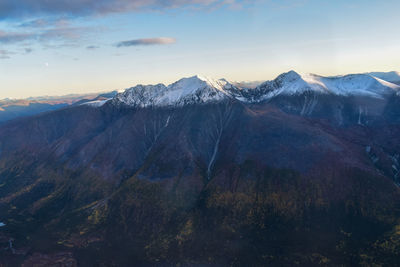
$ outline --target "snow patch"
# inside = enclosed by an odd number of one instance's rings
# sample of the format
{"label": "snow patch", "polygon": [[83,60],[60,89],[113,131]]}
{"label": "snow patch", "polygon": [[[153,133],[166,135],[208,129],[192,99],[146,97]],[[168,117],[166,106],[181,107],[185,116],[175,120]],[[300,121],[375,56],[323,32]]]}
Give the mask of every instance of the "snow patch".
{"label": "snow patch", "polygon": [[365,73],[367,74],[374,77],[393,83],[400,82],[400,72],[396,71],[392,71],[390,72],[375,72]]}
{"label": "snow patch", "polygon": [[93,107],[100,107],[104,105],[104,104],[110,100],[111,99],[108,99],[104,100],[98,100],[87,102],[80,105],[85,105]]}

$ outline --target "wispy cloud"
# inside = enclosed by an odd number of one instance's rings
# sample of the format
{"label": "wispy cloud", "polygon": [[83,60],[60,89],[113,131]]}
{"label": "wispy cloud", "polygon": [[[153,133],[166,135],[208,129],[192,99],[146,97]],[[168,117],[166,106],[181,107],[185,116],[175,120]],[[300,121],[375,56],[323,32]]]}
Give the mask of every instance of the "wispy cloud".
{"label": "wispy cloud", "polygon": [[79,39],[84,31],[85,33],[87,29],[88,28],[79,27],[62,27],[58,28],[55,28],[47,30],[43,32],[38,36],[40,40],[44,41],[51,40],[55,40],[59,39],[60,40],[71,39]]}
{"label": "wispy cloud", "polygon": [[156,38],[152,38],[136,39],[124,41],[120,42],[115,45],[117,47],[121,47],[140,46],[161,45],[163,45],[172,44],[176,42],[176,39],[168,37],[158,37]]}
{"label": "wispy cloud", "polygon": [[45,49],[57,49],[68,46],[76,46],[83,35],[87,35],[90,29],[83,27],[59,27],[55,28],[49,28],[37,30],[20,32],[12,31],[4,31],[0,30],[0,46],[19,48],[17,50],[22,52],[12,53],[7,50],[1,50],[0,55],[0,59],[7,59],[16,54],[26,55],[31,53],[34,50],[28,46],[39,44]]}
{"label": "wispy cloud", "polygon": [[[32,17],[44,15],[59,16],[77,16],[116,13],[123,13],[135,11],[169,9],[194,6],[192,7],[212,7],[216,5],[236,6],[242,2],[248,2],[251,0],[59,0],[55,1],[43,0],[0,0],[0,20],[9,18],[26,17]],[[38,21],[36,22],[40,24],[42,22]]]}
{"label": "wispy cloud", "polygon": [[[80,41],[90,40],[89,36],[105,29],[103,29],[93,26],[83,28],[80,23],[81,16],[89,16],[90,19],[110,14],[135,12],[162,11],[177,9],[211,10],[223,7],[235,8],[246,5],[261,0],[56,0],[0,0],[0,22],[5,22],[6,27],[0,30],[0,45],[6,45],[11,46],[18,45],[31,46],[35,44],[39,44],[44,48],[57,48],[67,46],[76,46],[83,43]],[[129,40],[120,42],[114,45],[118,47],[162,45],[172,44],[176,42],[175,38],[163,37],[151,38]],[[99,48],[95,42],[92,44],[85,44],[84,48],[88,50],[94,50]],[[2,54],[2,58],[10,56]]]}
{"label": "wispy cloud", "polygon": [[64,18],[39,18],[37,19],[29,20],[21,23],[17,25],[18,27],[23,28],[47,28],[62,27],[66,27],[70,24],[69,23],[68,19]]}
{"label": "wispy cloud", "polygon": [[90,45],[85,48],[89,50],[94,50],[100,48],[99,46],[94,45]]}
{"label": "wispy cloud", "polygon": [[0,50],[0,59],[8,59],[11,57],[9,56],[13,54],[13,53],[9,51],[1,49]]}
{"label": "wispy cloud", "polygon": [[67,27],[65,28],[56,28],[48,29],[40,31],[28,32],[29,33],[23,32],[12,32],[0,31],[0,44],[13,44],[28,41],[38,41],[42,42],[58,40],[62,41],[67,40],[78,39],[81,35],[86,29],[81,27]]}
{"label": "wispy cloud", "polygon": [[26,33],[10,32],[0,31],[0,43],[5,44],[14,43],[24,41],[32,38],[35,36],[32,34]]}

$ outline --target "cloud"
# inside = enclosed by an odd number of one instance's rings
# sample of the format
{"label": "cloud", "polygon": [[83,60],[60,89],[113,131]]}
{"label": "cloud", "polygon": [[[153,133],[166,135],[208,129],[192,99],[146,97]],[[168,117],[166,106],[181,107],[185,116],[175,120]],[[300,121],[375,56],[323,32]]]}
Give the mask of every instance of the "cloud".
{"label": "cloud", "polygon": [[85,34],[87,37],[89,29],[84,27],[68,27],[64,28],[48,28],[40,30],[36,30],[32,32],[18,32],[4,31],[0,30],[0,45],[9,46],[21,45],[21,53],[11,53],[1,49],[0,55],[0,59],[7,59],[16,54],[28,54],[34,51],[32,48],[25,46],[30,46],[34,44],[34,43],[38,43],[42,45],[44,49],[58,49],[62,47],[71,46],[77,46],[77,41],[81,39],[81,36]]}
{"label": "cloud", "polygon": [[23,23],[18,24],[18,27],[23,28],[47,28],[62,27],[66,27],[69,25],[69,21],[67,19],[63,18],[49,18],[43,19],[45,18],[38,18],[40,19],[35,19],[23,22]]}
{"label": "cloud", "polygon": [[56,41],[75,40],[79,38],[83,32],[88,29],[81,27],[67,27],[65,28],[57,28],[47,29],[40,31],[26,33],[16,32],[10,32],[0,31],[0,44],[13,44],[28,41],[38,41],[43,42],[52,41]]}
{"label": "cloud", "polygon": [[9,32],[1,31],[0,29],[0,43],[5,44],[14,43],[24,41],[33,38],[34,36],[33,34],[25,33]]}
{"label": "cloud", "polygon": [[169,9],[194,6],[195,7],[207,7],[224,5],[228,6],[233,5],[237,5],[243,2],[248,2],[251,0],[163,0],[56,0],[0,0],[0,20],[24,17],[34,17],[46,15],[55,16],[73,16],[94,15],[114,13],[123,13],[135,11]]}
{"label": "cloud", "polygon": [[[0,45],[11,45],[22,44],[25,46],[30,46],[34,43],[39,43],[45,48],[58,48],[66,46],[75,46],[79,44],[78,40],[90,40],[90,36],[105,29],[92,26],[88,27],[74,27],[73,25],[79,25],[79,18],[83,16],[92,16],[89,18],[94,18],[110,14],[136,12],[147,12],[152,11],[161,12],[174,9],[208,10],[217,9],[222,7],[235,8],[260,0],[0,0],[0,23],[5,22],[6,28],[0,29]],[[164,37],[165,38],[154,38],[130,40],[117,43],[116,47],[163,45],[175,43],[176,39]],[[92,50],[99,48],[97,45],[87,45],[85,49]],[[9,55],[2,54],[1,57],[9,57]],[[73,22],[78,20],[77,24]]]}
{"label": "cloud", "polygon": [[87,30],[87,28],[79,27],[60,27],[62,28],[57,28],[49,29],[43,32],[38,35],[38,39],[43,41],[50,40],[61,39],[59,40],[70,39],[79,39],[82,33]]}
{"label": "cloud", "polygon": [[20,24],[17,26],[22,27],[34,28],[39,27],[45,27],[49,25],[49,21],[48,21],[44,19],[34,19],[36,20],[31,20]]}
{"label": "cloud", "polygon": [[172,44],[176,42],[176,39],[168,37],[158,37],[156,38],[151,38],[137,39],[125,41],[120,42],[115,45],[117,47],[121,47],[140,46],[159,45],[163,45]]}
{"label": "cloud", "polygon": [[8,59],[11,57],[9,56],[13,54],[13,53],[9,51],[0,49],[0,59]]}
{"label": "cloud", "polygon": [[90,45],[85,48],[89,50],[94,50],[100,48],[99,46],[94,45]]}

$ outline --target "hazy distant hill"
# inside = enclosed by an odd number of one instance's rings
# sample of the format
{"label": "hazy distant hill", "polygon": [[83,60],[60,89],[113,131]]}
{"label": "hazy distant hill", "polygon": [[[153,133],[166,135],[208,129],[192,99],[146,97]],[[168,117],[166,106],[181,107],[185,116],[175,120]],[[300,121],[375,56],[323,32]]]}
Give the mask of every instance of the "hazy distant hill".
{"label": "hazy distant hill", "polygon": [[60,108],[66,107],[78,103],[84,103],[91,100],[96,99],[104,99],[112,97],[118,92],[114,91],[109,93],[97,94],[70,95],[54,97],[50,96],[42,97],[33,97],[25,99],[6,99],[0,100],[0,123],[17,118],[27,116],[35,115],[43,112],[56,110]]}

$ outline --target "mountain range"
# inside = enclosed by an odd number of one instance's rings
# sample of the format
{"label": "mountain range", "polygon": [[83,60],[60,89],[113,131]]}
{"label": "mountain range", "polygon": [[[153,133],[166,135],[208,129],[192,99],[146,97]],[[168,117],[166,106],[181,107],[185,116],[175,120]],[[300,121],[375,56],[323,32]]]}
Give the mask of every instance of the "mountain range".
{"label": "mountain range", "polygon": [[170,85],[138,85],[122,92],[82,102],[53,111],[8,121],[0,126],[0,223],[0,244],[5,248],[0,253],[0,261],[7,266],[63,263],[67,266],[129,266],[133,265],[188,266],[282,266],[395,265],[400,251],[400,77],[398,72],[356,74],[328,77],[311,74],[302,75],[290,70],[273,79],[248,88],[244,84],[196,76],[182,79]]}
{"label": "mountain range", "polygon": [[[265,101],[281,95],[300,95],[307,92],[319,93],[320,94],[342,96],[361,96],[379,98],[394,94],[400,94],[400,85],[396,84],[396,80],[400,79],[400,75],[395,72],[383,73],[358,74],[330,77],[324,77],[313,74],[300,75],[293,71],[278,76],[275,80],[262,83],[254,88],[250,88],[242,87],[240,83],[231,83],[224,79],[217,80],[199,76],[195,76],[188,78],[184,78],[168,86],[161,84],[144,86],[140,85],[128,89],[113,99],[114,102],[118,101],[127,105],[144,107],[151,106],[179,106],[198,103],[217,102],[228,98],[235,99],[241,102],[252,103]],[[389,81],[380,78],[378,77],[387,78]]]}
{"label": "mountain range", "polygon": [[38,97],[32,97],[24,99],[4,99],[0,100],[0,124],[13,119],[26,116],[30,116],[42,113],[42,112],[53,111],[58,109],[67,107],[71,105],[77,104],[81,104],[85,102],[96,100],[106,99],[115,95],[118,91],[113,91],[109,93],[95,94],[74,94],[62,96],[54,97],[50,96]]}

